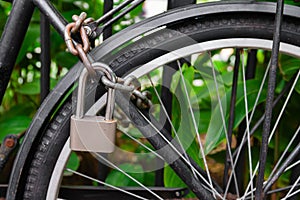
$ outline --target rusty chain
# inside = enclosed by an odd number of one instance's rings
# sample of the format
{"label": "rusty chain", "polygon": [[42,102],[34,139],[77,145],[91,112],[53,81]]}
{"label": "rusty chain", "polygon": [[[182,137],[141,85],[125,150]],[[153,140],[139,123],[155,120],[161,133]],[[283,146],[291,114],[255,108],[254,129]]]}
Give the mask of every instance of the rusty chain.
{"label": "rusty chain", "polygon": [[[87,18],[86,20],[87,14],[83,12],[78,16],[73,14],[72,18],[74,22],[67,24],[65,29],[64,36],[67,47],[70,52],[74,55],[79,57],[83,63],[87,70],[89,74],[92,78],[96,77],[97,73],[87,55],[87,54],[90,49],[90,43],[87,32],[90,31],[83,26],[94,21],[92,18]],[[140,87],[136,78],[130,75],[127,79],[122,79],[117,76],[117,83],[113,82],[108,78],[104,75],[101,79],[103,84],[108,87],[124,91],[131,92],[132,96],[136,101],[137,106],[143,108],[151,106],[151,102],[148,98],[148,94],[144,93],[140,91]],[[82,44],[78,43],[72,39],[72,34],[77,34],[78,32],[81,38]],[[104,70],[113,72],[109,69],[108,65]]]}
{"label": "rusty chain", "polygon": [[[96,76],[96,72],[94,68],[92,66],[91,62],[87,56],[87,54],[90,49],[90,42],[87,34],[85,29],[84,29],[83,25],[86,24],[92,20],[91,18],[86,19],[86,13],[82,12],[79,16],[75,15],[71,16],[74,21],[66,25],[64,36],[65,42],[69,51],[74,55],[79,57],[82,61],[84,65],[87,69],[91,77],[95,77]],[[76,34],[79,32],[81,38],[82,44],[75,42],[72,38],[72,34]]]}

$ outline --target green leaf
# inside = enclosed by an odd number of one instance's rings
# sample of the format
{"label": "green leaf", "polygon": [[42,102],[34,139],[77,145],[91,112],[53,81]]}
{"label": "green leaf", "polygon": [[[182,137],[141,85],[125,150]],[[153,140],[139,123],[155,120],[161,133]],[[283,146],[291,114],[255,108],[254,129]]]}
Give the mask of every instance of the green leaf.
{"label": "green leaf", "polygon": [[50,89],[53,89],[59,81],[59,78],[58,80],[56,79],[50,78]]}
{"label": "green leaf", "polygon": [[155,171],[151,172],[144,173],[144,185],[149,186],[154,186],[155,184]]}
{"label": "green leaf", "polygon": [[[134,126],[131,125],[127,128],[122,127],[124,126],[118,126],[118,128],[121,132],[126,133],[135,138],[144,138],[143,134]],[[124,136],[126,136],[125,138],[129,137],[124,134]]]}
{"label": "green leaf", "polygon": [[[27,95],[36,95],[40,94],[40,79],[35,79],[31,82],[23,83],[25,84],[21,85],[18,89],[15,90],[20,94]],[[57,83],[59,81],[55,79],[50,78],[50,88],[53,89]]]}
{"label": "green leaf", "polygon": [[170,91],[173,93],[175,93],[176,89],[177,88],[179,83],[181,79],[180,73],[178,72],[177,72],[173,75],[172,80],[172,82],[170,86]]}
{"label": "green leaf", "polygon": [[281,55],[281,61],[280,70],[285,80],[289,80],[300,68],[300,60],[295,58],[289,57],[291,56]]}
{"label": "green leaf", "polygon": [[[195,70],[192,66],[188,66],[185,62],[181,67],[182,68],[182,72],[184,79],[186,83],[186,85],[192,85],[193,83],[194,78]],[[175,93],[176,88],[177,90],[178,84],[182,81],[182,77],[179,70],[173,75],[172,80],[172,81],[170,89],[172,93]]]}
{"label": "green leaf", "polygon": [[[206,137],[205,148],[206,155],[225,139],[225,133],[221,116],[221,112],[220,105],[217,105],[212,114],[211,120],[209,126]],[[237,96],[235,108],[236,111],[235,114],[234,128],[238,127],[238,126],[246,116],[245,105],[244,95],[243,88],[243,83],[239,83],[238,86]],[[250,80],[246,82],[247,92],[248,109],[249,113],[253,108],[259,89],[260,84],[261,80]],[[224,113],[226,107],[227,109],[225,120],[226,120],[225,124],[228,125],[229,113],[229,105],[231,94],[231,88],[226,94],[226,96],[222,98],[223,102],[225,99],[227,104],[223,103],[223,111]],[[266,97],[266,89],[263,89],[260,97],[258,103],[265,101]]]}
{"label": "green leaf", "polygon": [[[139,185],[128,177],[123,173],[117,170],[118,169],[113,169],[108,175],[105,181],[107,183],[116,186],[120,187],[123,186],[139,186]],[[125,163],[120,165],[119,168],[126,172],[131,176],[137,180],[142,183],[144,182],[144,173],[143,169],[141,165]]]}
{"label": "green leaf", "polygon": [[73,0],[61,0],[62,2],[69,3],[73,3],[75,1]]}
{"label": "green leaf", "polygon": [[56,53],[55,57],[57,65],[63,67],[64,67],[69,69],[78,62],[78,58],[70,53],[66,52],[58,52],[60,53]]}
{"label": "green leaf", "polygon": [[[80,161],[76,153],[75,152],[71,152],[69,159],[66,166],[67,169],[71,169],[75,171],[79,168],[80,162]],[[73,174],[74,173],[72,173],[68,171],[64,171],[64,175],[68,176],[69,174],[69,176]]]}
{"label": "green leaf", "polygon": [[300,81],[298,80],[296,84],[295,89],[297,92],[298,93],[300,94]]}
{"label": "green leaf", "polygon": [[[187,185],[183,182],[173,170],[170,166],[166,165],[164,169],[164,183],[165,187],[169,187],[172,188],[176,187],[183,188],[187,188]],[[185,197],[191,198],[196,196],[190,191],[190,193]]]}
{"label": "green leaf", "polygon": [[166,187],[187,187],[185,183],[180,179],[170,166],[165,166],[164,171],[164,183]]}
{"label": "green leaf", "polygon": [[[191,101],[192,105],[198,104],[196,103],[198,102],[202,102],[200,101],[205,100],[209,101],[212,99],[210,98],[215,98],[217,95],[217,91],[216,89],[214,80],[212,80],[208,79],[204,81],[204,85],[202,87],[198,87],[198,88],[193,87],[193,89],[197,95],[191,97]],[[224,93],[224,88],[223,86],[219,84],[219,93]]]}
{"label": "green leaf", "polygon": [[25,116],[19,115],[21,116],[7,117],[3,117],[2,115],[0,122],[0,131],[1,129],[0,140],[2,141],[7,134],[18,134],[23,132],[27,129],[31,122],[31,118],[29,116]]}
{"label": "green leaf", "polygon": [[226,71],[226,69],[228,65],[226,62],[219,60],[214,60],[213,63],[213,65],[217,71],[222,72]]}
{"label": "green leaf", "polygon": [[184,78],[189,85],[192,85],[193,79],[194,81],[194,76],[195,70],[193,66],[188,66],[185,62],[182,67],[183,74]]}
{"label": "green leaf", "polygon": [[31,115],[34,111],[36,108],[36,107],[33,103],[29,102],[25,102],[27,103],[21,103],[16,105],[12,107],[7,111],[4,112],[0,117],[0,122],[9,118],[12,118],[16,116],[31,116]]}
{"label": "green leaf", "polygon": [[223,74],[222,72],[221,78],[222,76],[222,80],[226,86],[231,86],[232,84],[233,72],[224,72]]}
{"label": "green leaf", "polygon": [[36,95],[40,93],[40,83],[38,79],[36,79],[32,82],[24,83],[20,88],[16,90],[18,93],[26,95]]}
{"label": "green leaf", "polygon": [[200,119],[198,129],[198,130],[200,134],[205,133],[206,133],[207,130],[210,122],[211,116],[211,111],[205,110],[201,110],[199,111]]}
{"label": "green leaf", "polygon": [[36,43],[38,43],[38,39],[40,34],[40,30],[38,25],[32,25],[34,26],[30,26],[25,36],[25,38],[21,48],[18,55],[16,62],[18,64],[25,56],[27,52],[31,51],[36,47]]}

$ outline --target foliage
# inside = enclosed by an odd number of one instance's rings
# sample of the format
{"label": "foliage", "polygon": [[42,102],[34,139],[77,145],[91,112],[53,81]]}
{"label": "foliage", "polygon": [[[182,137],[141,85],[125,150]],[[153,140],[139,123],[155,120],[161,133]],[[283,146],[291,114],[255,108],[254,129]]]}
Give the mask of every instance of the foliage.
{"label": "foliage", "polygon": [[[206,156],[212,158],[221,163],[225,162],[222,157],[220,161],[220,154],[226,150],[221,146],[226,139],[225,135],[228,128],[224,129],[224,123],[227,127],[229,116],[229,106],[232,90],[232,82],[233,73],[231,67],[235,58],[233,53],[225,60],[220,57],[221,51],[213,51],[211,55],[205,55],[206,53],[201,54],[193,64],[189,66],[185,62],[182,66],[183,75],[187,86],[187,90],[190,97],[194,113],[200,115],[199,124],[204,121],[208,126],[199,126],[198,130],[193,130],[193,124],[190,122],[191,114],[185,112],[186,103],[182,102],[178,105],[174,105],[174,108],[180,108],[176,113],[173,109],[172,120],[175,127],[184,126],[183,123],[189,124],[182,129],[189,130],[181,139],[182,144],[190,140],[187,136],[189,134],[193,136],[200,134],[205,135],[205,140],[204,147]],[[245,119],[247,115],[250,116],[256,101],[258,102],[258,107],[254,113],[253,117],[255,122],[262,114],[261,107],[262,109],[266,100],[267,87],[267,83],[264,84],[260,97],[257,100],[257,97],[265,71],[265,67],[271,55],[261,50],[257,54],[258,65],[257,65],[255,78],[246,82],[246,94],[244,91],[244,84],[242,80],[242,76],[239,77],[235,108],[234,135],[238,133],[239,126]],[[299,121],[295,117],[300,110],[296,99],[299,98],[299,89],[300,81],[298,81],[295,88],[295,93],[291,98],[290,103],[285,112],[290,114],[286,115],[282,120],[277,131],[279,132],[276,137],[272,139],[269,147],[271,154],[283,152],[289,141],[288,140],[297,128]],[[285,55],[280,55],[280,69],[277,78],[276,96],[280,93],[285,86],[299,70],[299,61],[295,58]],[[173,171],[169,166],[165,166],[165,185],[171,187],[181,187],[185,185]],[[174,94],[177,89],[182,90],[182,79],[178,78],[180,74],[179,70],[174,76],[171,89]],[[199,151],[199,143],[193,147],[194,143],[191,143],[191,148],[195,148],[190,155],[194,158],[193,155],[198,155],[197,158],[203,158]],[[266,175],[272,172],[269,170],[277,158],[270,156],[267,161],[267,166]],[[255,164],[258,159],[259,146],[254,146],[252,151],[253,161]],[[262,129],[260,128],[253,133],[256,140],[261,141],[261,135]],[[274,116],[278,116],[283,104],[281,103],[274,107]],[[212,67],[215,68],[217,74],[216,78],[217,82],[216,84],[211,73]],[[287,175],[283,175],[277,184],[281,184],[287,181]],[[244,53],[241,57],[242,61],[246,63],[248,54]],[[195,85],[191,80],[201,80],[202,85]],[[245,98],[247,101],[248,109],[246,113],[245,103]],[[225,113],[225,118],[222,120],[222,113]],[[220,95],[220,102],[215,98]],[[240,75],[242,68],[245,66],[240,66]],[[216,91],[215,84],[219,85]],[[192,91],[198,95],[193,95]],[[276,118],[272,120],[275,122]],[[254,121],[251,125],[253,127]]]}
{"label": "foliage", "polygon": [[[123,173],[116,169],[115,169],[111,171],[111,172],[107,177],[105,182],[112,185],[117,186],[139,186],[139,185]],[[135,171],[135,173],[128,173],[130,177],[131,176],[134,177],[136,180],[143,183],[145,179],[142,167],[141,165],[131,164],[125,163],[125,164],[118,165],[120,169],[126,172],[127,171]]]}
{"label": "foliage", "polygon": [[[17,134],[26,130],[29,125],[30,121],[34,114],[40,103],[40,71],[41,65],[39,58],[41,52],[40,43],[40,15],[38,11],[35,11],[20,51],[6,92],[0,109],[0,116],[1,124],[4,128],[0,135],[0,142],[4,138],[6,134]],[[63,40],[60,35],[59,36],[53,28],[51,31],[51,71],[50,75],[51,79],[51,90],[55,86],[58,81],[79,59],[66,51],[66,47]],[[56,0],[52,2],[54,5],[68,21],[72,21],[71,17],[75,14],[79,15],[83,11],[87,12],[89,17],[96,19],[103,15],[103,0],[89,0],[85,1],[63,0]],[[132,24],[141,11],[142,7],[140,6],[129,15],[117,22],[114,27],[114,32],[118,31]],[[1,35],[6,20],[9,14],[12,4],[2,1],[0,3],[0,30]],[[4,117],[11,113],[15,113],[19,109],[17,118],[12,117],[10,118]],[[30,102],[26,104],[26,110],[20,108],[24,106],[24,102]],[[23,120],[22,116],[25,116]]]}

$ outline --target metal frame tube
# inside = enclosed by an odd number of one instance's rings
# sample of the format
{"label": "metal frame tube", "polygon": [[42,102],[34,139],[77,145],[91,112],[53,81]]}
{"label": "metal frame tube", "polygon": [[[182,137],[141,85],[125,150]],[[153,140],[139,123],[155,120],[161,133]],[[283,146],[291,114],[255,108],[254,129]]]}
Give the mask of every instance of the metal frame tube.
{"label": "metal frame tube", "polygon": [[121,13],[114,17],[110,20],[104,24],[103,24],[102,28],[104,29],[108,27],[118,20],[122,18],[125,14],[129,13],[130,11],[134,9],[146,0],[137,0],[137,1],[133,3],[128,7],[124,9],[125,10],[121,12]]}
{"label": "metal frame tube", "polygon": [[51,3],[47,0],[32,0],[33,2],[39,9],[47,18],[51,24],[62,37],[63,39],[64,37],[64,33],[65,27],[67,23],[66,19],[61,15]]}
{"label": "metal frame tube", "polygon": [[127,6],[132,2],[135,0],[127,0],[121,3],[120,5],[113,9],[113,2],[110,0],[105,0],[104,3],[104,12],[105,14],[103,16],[96,20],[97,25],[101,25],[100,24],[111,19],[113,15]]}
{"label": "metal frame tube", "polygon": [[226,141],[230,144],[227,146],[226,147],[226,154],[224,170],[223,183],[224,190],[228,182],[228,172],[232,165],[230,158],[230,149],[228,149],[228,146],[231,147],[232,139],[232,134],[234,126],[235,114],[235,107],[237,91],[238,82],[238,78],[240,63],[240,53],[241,49],[236,49],[235,56],[236,60],[235,61],[233,76],[233,81],[230,104],[230,112],[228,126],[227,132],[228,134],[228,141]]}
{"label": "metal frame tube", "polygon": [[195,4],[196,2],[196,0],[168,0],[168,10],[171,9],[180,7],[188,5]]}
{"label": "metal frame tube", "polygon": [[34,6],[31,1],[27,0],[19,0],[14,2],[12,8],[11,13],[15,13],[10,15],[9,16],[3,32],[0,42],[0,102],[2,102],[3,97],[9,81],[17,57],[23,41],[31,19],[34,10]]}
{"label": "metal frame tube", "polygon": [[41,33],[40,31],[41,45],[41,53],[40,57],[41,63],[41,77],[40,81],[41,87],[41,92],[40,96],[41,102],[45,99],[48,94],[50,90],[50,65],[51,61],[50,50],[50,25],[49,21],[43,13],[40,13],[40,27]]}
{"label": "metal frame tube", "polygon": [[278,0],[276,9],[275,28],[273,39],[273,43],[271,61],[271,65],[269,75],[268,89],[266,103],[265,116],[264,120],[262,137],[262,141],[259,159],[260,163],[259,164],[259,168],[256,186],[255,199],[259,200],[264,199],[263,185],[265,168],[267,156],[268,148],[268,142],[270,131],[271,125],[273,98],[274,100],[274,94],[276,83],[276,76],[278,64],[278,58],[280,42],[281,28],[283,13],[284,4],[284,0]]}
{"label": "metal frame tube", "polygon": [[[103,13],[105,14],[110,13],[113,9],[113,0],[105,0],[104,2],[104,6]],[[112,35],[112,25],[110,25],[106,27],[103,32],[103,38],[104,40],[108,38]],[[104,23],[112,19],[112,15],[110,16],[108,16],[104,22]]]}

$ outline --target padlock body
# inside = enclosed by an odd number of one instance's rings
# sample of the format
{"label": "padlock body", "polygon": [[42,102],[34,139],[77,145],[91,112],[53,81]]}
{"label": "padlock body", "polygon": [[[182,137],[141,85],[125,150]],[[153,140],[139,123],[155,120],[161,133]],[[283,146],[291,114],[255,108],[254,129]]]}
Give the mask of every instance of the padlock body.
{"label": "padlock body", "polygon": [[117,121],[115,120],[106,120],[101,116],[85,116],[82,118],[77,118],[74,114],[71,118],[70,131],[70,148],[75,151],[82,151],[95,152],[110,153],[114,151],[115,145],[115,140]]}

